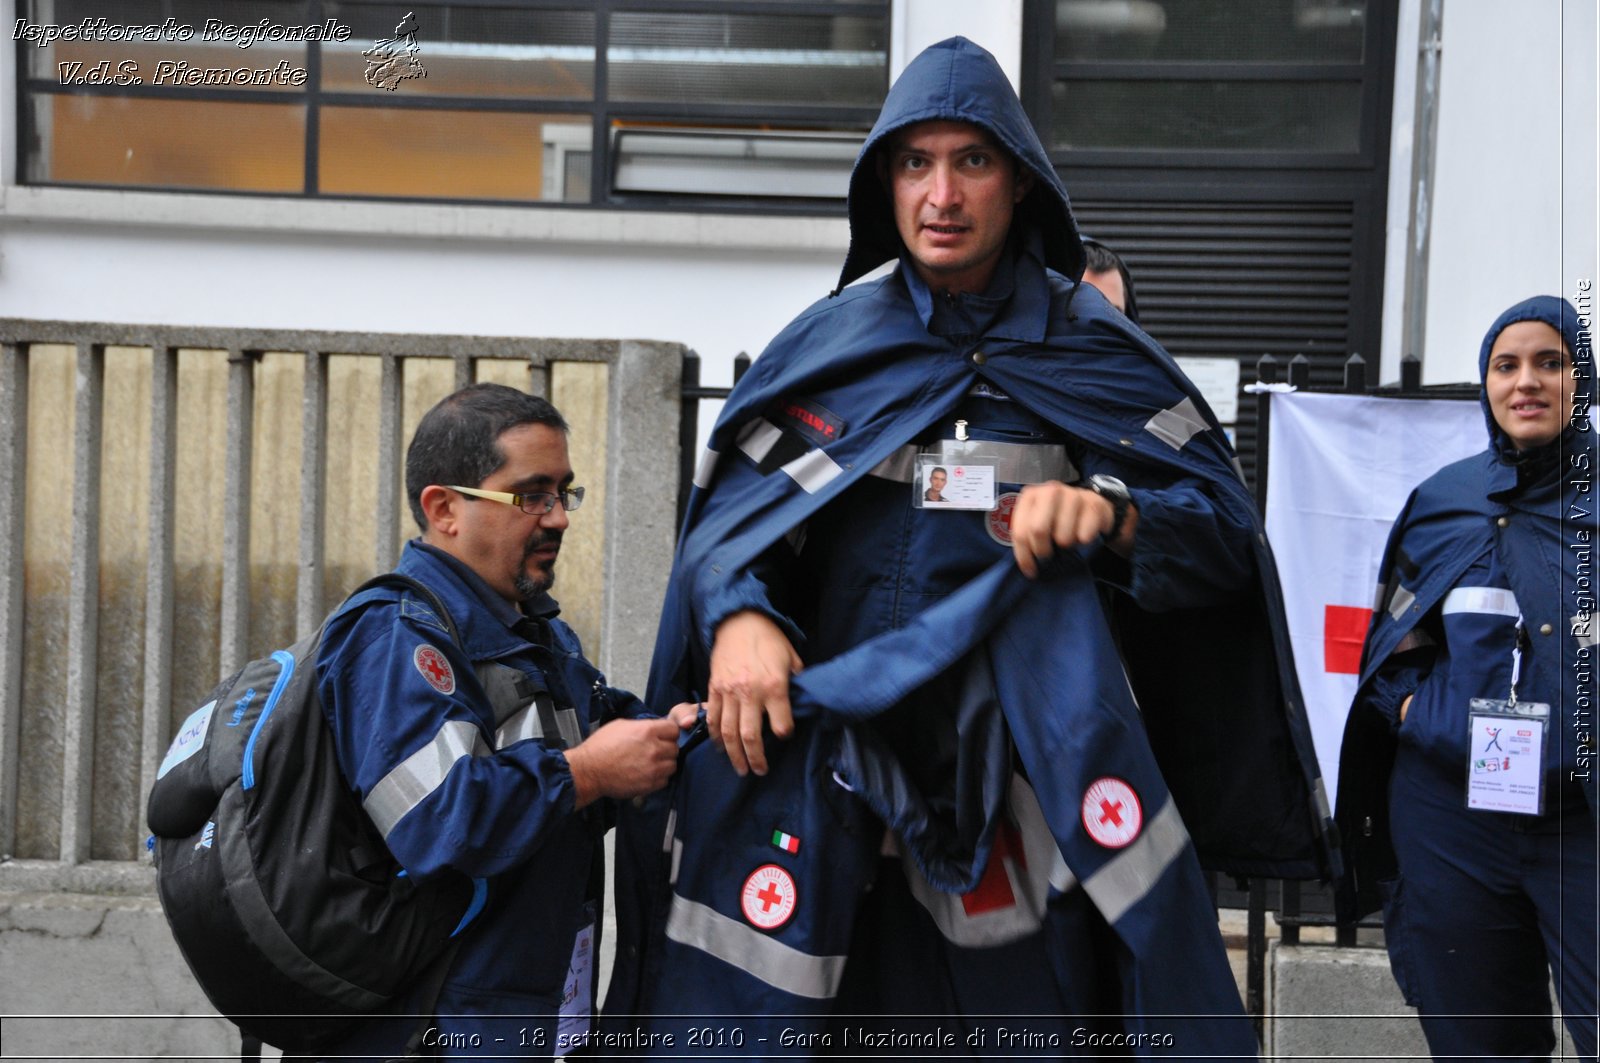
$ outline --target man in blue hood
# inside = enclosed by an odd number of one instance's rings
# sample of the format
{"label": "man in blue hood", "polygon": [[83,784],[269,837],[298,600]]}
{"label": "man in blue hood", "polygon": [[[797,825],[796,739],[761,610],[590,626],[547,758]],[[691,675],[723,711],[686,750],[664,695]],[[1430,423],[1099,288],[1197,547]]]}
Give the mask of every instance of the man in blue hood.
{"label": "man in blue hood", "polygon": [[[704,692],[710,743],[692,749],[671,795],[628,810],[619,843],[619,952],[607,1010],[689,1049],[758,1054],[794,1034],[831,1051],[883,1046],[975,1055],[1046,1046],[1056,1054],[1149,1053],[1252,1059],[1257,1051],[1216,931],[1200,860],[1239,874],[1313,875],[1329,870],[1327,818],[1293,675],[1271,557],[1222,431],[1168,355],[1079,278],[1085,257],[1064,189],[994,57],[960,37],[927,48],[896,82],[854,168],[848,197],[852,239],[839,287],[776,337],[730,399],[696,478],[653,664],[651,701]],[[736,1032],[691,1017],[740,1015]],[[936,505],[925,505],[936,469],[944,475]],[[888,260],[893,273],[851,284]]]}
{"label": "man in blue hood", "polygon": [[1595,1060],[1597,991],[1596,821],[1593,548],[1600,531],[1595,514],[1594,364],[1589,336],[1571,303],[1539,295],[1510,306],[1488,329],[1481,348],[1482,403],[1491,441],[1484,453],[1446,466],[1416,488],[1395,523],[1381,564],[1378,607],[1364,647],[1361,677],[1342,743],[1339,815],[1350,850],[1350,873],[1341,890],[1342,916],[1352,920],[1382,905],[1392,971],[1408,1003],[1416,1007],[1435,1060],[1547,1058],[1555,1043],[1547,988],[1552,974],[1578,1057]]}

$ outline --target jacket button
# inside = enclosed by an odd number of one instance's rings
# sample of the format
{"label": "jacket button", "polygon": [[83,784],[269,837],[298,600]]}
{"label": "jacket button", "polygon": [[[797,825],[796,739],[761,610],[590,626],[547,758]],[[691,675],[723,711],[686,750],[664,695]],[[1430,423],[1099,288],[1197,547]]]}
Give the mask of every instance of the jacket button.
{"label": "jacket button", "polygon": [[1540,626],[1539,630],[1541,635],[1547,636],[1552,634],[1553,628],[1551,624],[1545,623]]}
{"label": "jacket button", "polygon": [[987,358],[983,351],[977,351],[972,354],[971,359],[974,364],[981,365],[986,364]]}
{"label": "jacket button", "polygon": [[1509,526],[1509,518],[1503,516],[1498,518],[1496,522],[1499,527],[1504,528]]}

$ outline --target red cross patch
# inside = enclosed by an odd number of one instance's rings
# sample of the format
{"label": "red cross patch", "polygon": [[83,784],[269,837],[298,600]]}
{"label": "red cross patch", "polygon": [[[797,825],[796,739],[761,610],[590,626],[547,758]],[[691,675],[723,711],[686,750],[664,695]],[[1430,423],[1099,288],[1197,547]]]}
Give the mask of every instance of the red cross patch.
{"label": "red cross patch", "polygon": [[418,671],[429,684],[441,694],[450,695],[456,689],[453,671],[448,661],[442,653],[430,644],[422,643],[413,652],[413,662]]}
{"label": "red cross patch", "polygon": [[1137,838],[1142,826],[1142,809],[1137,794],[1124,780],[1109,776],[1100,778],[1090,785],[1084,795],[1081,810],[1082,822],[1090,837],[1104,848],[1117,849],[1125,847]]}
{"label": "red cross patch", "polygon": [[742,888],[740,900],[742,913],[749,923],[762,930],[777,930],[790,920],[797,905],[797,892],[794,879],[788,871],[775,864],[766,864],[759,867],[748,876]]}
{"label": "red cross patch", "polygon": [[1000,544],[1007,546],[1012,545],[1011,521],[1013,512],[1019,497],[1019,492],[1005,492],[998,497],[995,507],[986,514],[986,526],[989,536]]}
{"label": "red cross patch", "polygon": [[970,917],[994,910],[1016,907],[1017,901],[1005,864],[1008,858],[1017,870],[1024,871],[1028,868],[1021,832],[1009,822],[1002,822],[997,829],[988,863],[978,883],[973,890],[961,896],[961,903],[966,914]]}

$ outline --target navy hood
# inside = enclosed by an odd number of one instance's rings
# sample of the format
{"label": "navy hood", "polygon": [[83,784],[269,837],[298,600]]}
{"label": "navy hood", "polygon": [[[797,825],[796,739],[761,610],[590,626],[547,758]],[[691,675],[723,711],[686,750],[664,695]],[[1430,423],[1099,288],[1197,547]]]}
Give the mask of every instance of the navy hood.
{"label": "navy hood", "polygon": [[903,250],[889,196],[878,174],[877,152],[889,135],[910,125],[929,120],[954,120],[981,126],[1035,178],[1034,186],[1015,211],[1013,229],[1033,227],[1042,235],[1045,265],[1076,281],[1082,276],[1084,253],[1066,192],[1008,80],[992,54],[964,37],[954,37],[928,47],[910,63],[895,82],[853,168],[847,196],[851,243],[835,293],[885,262],[898,258]]}
{"label": "navy hood", "polygon": [[[1590,335],[1583,326],[1573,305],[1560,297],[1544,295],[1530,298],[1516,304],[1504,311],[1489,328],[1481,345],[1479,363],[1480,383],[1486,383],[1490,355],[1497,338],[1506,327],[1524,321],[1537,321],[1545,323],[1558,331],[1571,355],[1576,376],[1573,406],[1579,413],[1575,420],[1570,410],[1568,424],[1563,434],[1564,440],[1570,447],[1573,430],[1588,431],[1596,384]],[[1485,389],[1480,393],[1480,401],[1486,421],[1493,450],[1504,459],[1514,459],[1518,454],[1495,420]]]}

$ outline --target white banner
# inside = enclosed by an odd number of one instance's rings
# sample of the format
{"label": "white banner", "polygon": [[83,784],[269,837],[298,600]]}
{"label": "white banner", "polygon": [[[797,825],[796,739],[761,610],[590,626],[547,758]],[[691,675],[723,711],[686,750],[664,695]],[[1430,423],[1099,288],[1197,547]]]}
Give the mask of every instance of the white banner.
{"label": "white banner", "polygon": [[1333,394],[1277,393],[1270,396],[1266,525],[1280,571],[1297,668],[1329,801],[1335,800],[1339,752],[1346,715],[1356,687],[1360,651],[1375,598],[1378,567],[1390,527],[1413,487],[1443,466],[1487,447],[1487,432],[1481,407],[1476,401],[1381,398]]}

